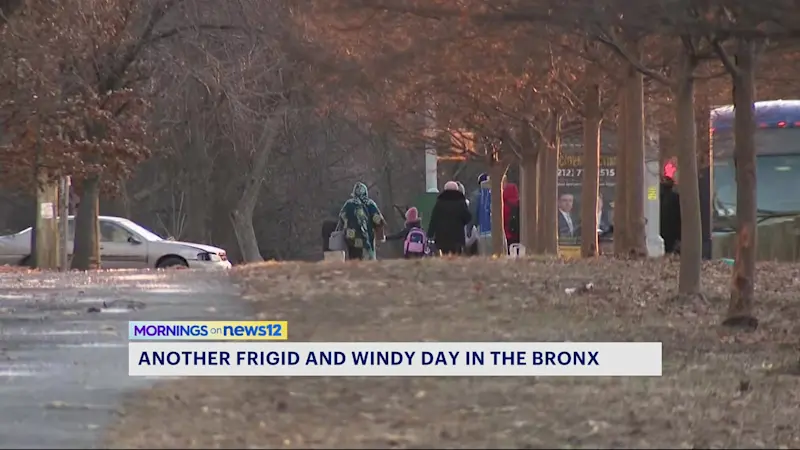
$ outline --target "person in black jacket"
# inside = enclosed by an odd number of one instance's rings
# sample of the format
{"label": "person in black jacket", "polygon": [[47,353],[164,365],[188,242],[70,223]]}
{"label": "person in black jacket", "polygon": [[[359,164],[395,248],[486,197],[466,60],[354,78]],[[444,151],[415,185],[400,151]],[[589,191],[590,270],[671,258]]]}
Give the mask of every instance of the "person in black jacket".
{"label": "person in black jacket", "polygon": [[443,254],[463,254],[465,242],[465,226],[470,223],[472,216],[467,205],[466,197],[460,192],[457,182],[450,181],[445,184],[444,189],[438,196],[431,214],[427,236],[434,241],[437,249]]}
{"label": "person in black jacket", "polygon": [[674,189],[674,180],[666,176],[662,181],[660,187],[660,233],[664,243],[665,253],[679,253],[679,243],[681,239],[681,225],[680,198],[678,193]]}

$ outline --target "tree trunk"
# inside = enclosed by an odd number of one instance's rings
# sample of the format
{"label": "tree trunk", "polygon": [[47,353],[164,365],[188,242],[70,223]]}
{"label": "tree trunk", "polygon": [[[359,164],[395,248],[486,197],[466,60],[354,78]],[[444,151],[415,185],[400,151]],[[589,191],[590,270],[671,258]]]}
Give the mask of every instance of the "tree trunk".
{"label": "tree trunk", "polygon": [[99,176],[91,176],[83,182],[83,191],[75,218],[75,230],[73,254],[71,269],[76,270],[89,270],[93,268],[99,268],[100,264],[98,227],[99,221],[98,215],[99,195]]}
{"label": "tree trunk", "polygon": [[627,251],[629,216],[629,209],[628,180],[624,174],[627,173],[627,155],[629,154],[628,127],[628,99],[627,90],[623,88],[620,95],[619,102],[619,114],[617,122],[617,149],[615,173],[616,189],[614,203],[614,252],[616,256],[621,256],[625,255]]}
{"label": "tree trunk", "polygon": [[706,86],[708,82],[702,84],[698,83],[698,94],[702,91],[704,95],[697,95],[695,99],[696,123],[697,129],[702,131],[697,133],[698,184],[699,188],[702,235],[702,259],[707,260],[711,259],[713,222],[713,156],[711,151],[710,126],[710,116],[712,108],[711,93]]}
{"label": "tree trunk", "polygon": [[[522,196],[521,201],[522,201],[520,214],[522,231],[521,242],[525,247],[527,252],[535,254],[538,250],[537,245],[539,212],[538,170],[539,166],[538,162],[540,154],[538,150],[525,154],[521,162],[520,172]],[[531,142],[526,142],[526,145],[535,145]]]}
{"label": "tree trunk", "polygon": [[258,243],[253,226],[253,209],[248,206],[242,206],[241,201],[231,213],[231,221],[233,228],[242,257],[242,262],[249,263],[263,261],[258,245]]}
{"label": "tree trunk", "polygon": [[275,113],[271,119],[266,122],[260,139],[256,142],[250,170],[246,175],[242,193],[230,215],[233,228],[242,256],[243,263],[247,263],[263,261],[253,226],[253,214],[266,172],[274,141],[278,134],[278,122],[282,119],[282,115]]}
{"label": "tree trunk", "polygon": [[627,230],[626,255],[630,257],[647,257],[644,209],[644,176],[645,154],[644,115],[643,75],[635,70],[627,87],[626,130],[627,153],[625,158],[626,170],[622,178],[626,178],[627,198],[627,217],[628,221]]}
{"label": "tree trunk", "polygon": [[549,221],[547,219],[547,203],[545,193],[547,191],[548,179],[547,168],[551,166],[548,161],[550,157],[550,153],[548,143],[543,141],[539,141],[541,145],[537,160],[537,192],[538,196],[537,211],[537,215],[536,246],[535,253],[540,254],[544,254],[546,250],[546,245]]}
{"label": "tree trunk", "polygon": [[540,199],[543,203],[543,207],[540,224],[543,233],[542,242],[544,253],[558,255],[558,211],[557,207],[558,193],[558,166],[560,154],[561,138],[561,115],[555,112],[551,118],[548,142],[543,150],[545,153],[544,164],[542,168],[544,173],[543,177],[544,181]]}
{"label": "tree trunk", "polygon": [[42,168],[37,175],[37,214],[34,229],[36,246],[33,254],[36,268],[47,270],[55,270],[58,266],[58,241],[57,212],[54,208],[58,203],[58,183],[50,179]]}
{"label": "tree trunk", "polygon": [[694,81],[692,77],[695,65],[685,50],[682,56],[684,60],[675,91],[678,158],[678,169],[680,181],[681,243],[679,279],[679,293],[683,295],[701,295],[701,260],[702,254],[701,225],[696,147],[696,129],[694,105]]}
{"label": "tree trunk", "polygon": [[728,313],[724,325],[735,326],[757,327],[758,322],[753,313],[756,251],[757,238],[756,172],[755,122],[754,111],[755,89],[754,77],[755,65],[755,47],[752,41],[741,39],[738,44],[736,59],[737,72],[733,77],[733,98],[735,110],[734,128],[735,138],[734,156],[737,188],[737,216],[736,253]]}
{"label": "tree trunk", "polygon": [[585,116],[583,130],[583,172],[581,196],[582,203],[581,210],[581,257],[595,257],[598,253],[598,236],[597,232],[598,226],[597,214],[599,185],[600,134],[601,119],[599,85],[592,85],[584,101],[585,107]]}
{"label": "tree trunk", "polygon": [[499,157],[493,157],[490,168],[491,202],[491,228],[492,254],[496,256],[503,256],[507,254],[507,250],[505,240],[503,214],[502,181],[506,172],[506,168],[505,164],[501,162]]}

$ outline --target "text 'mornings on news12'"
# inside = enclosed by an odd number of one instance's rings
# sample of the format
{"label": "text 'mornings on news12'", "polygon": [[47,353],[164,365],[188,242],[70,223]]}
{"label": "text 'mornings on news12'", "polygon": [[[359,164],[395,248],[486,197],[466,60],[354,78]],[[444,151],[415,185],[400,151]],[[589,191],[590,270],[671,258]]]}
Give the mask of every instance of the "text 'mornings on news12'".
{"label": "text 'mornings on news12'", "polygon": [[193,376],[390,377],[444,376],[449,377],[504,377],[563,376],[594,377],[603,376],[626,377],[656,377],[662,375],[662,344],[658,342],[288,342],[288,321],[192,321],[148,322],[129,322],[129,375],[155,377]]}

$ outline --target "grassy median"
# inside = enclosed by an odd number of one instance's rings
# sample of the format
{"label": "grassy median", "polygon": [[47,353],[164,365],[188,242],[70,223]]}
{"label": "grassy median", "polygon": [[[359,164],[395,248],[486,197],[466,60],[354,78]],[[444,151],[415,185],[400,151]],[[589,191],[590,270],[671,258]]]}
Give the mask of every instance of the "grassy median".
{"label": "grassy median", "polygon": [[[235,269],[232,275],[261,319],[289,321],[291,341],[660,341],[664,343],[664,377],[658,378],[579,379],[557,378],[361,378],[204,378],[167,381],[127,399],[122,418],[109,432],[106,444],[113,448],[713,448],[800,448],[800,377],[796,376],[800,335],[800,265],[760,265],[757,292],[760,327],[756,332],[732,334],[718,326],[726,307],[730,268],[722,264],[708,264],[704,269],[705,300],[683,301],[676,299],[677,263],[669,260],[637,262],[602,259],[595,261],[495,260],[473,259],[308,264],[304,263],[266,263]],[[593,289],[566,293],[589,283]]]}

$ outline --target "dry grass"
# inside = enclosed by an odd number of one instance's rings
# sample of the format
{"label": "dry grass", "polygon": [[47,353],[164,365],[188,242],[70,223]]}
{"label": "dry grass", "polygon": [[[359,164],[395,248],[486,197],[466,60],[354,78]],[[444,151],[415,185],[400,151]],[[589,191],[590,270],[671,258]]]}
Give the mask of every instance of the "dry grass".
{"label": "dry grass", "polygon": [[[800,265],[764,265],[759,268],[758,301],[761,326],[757,332],[731,335],[717,326],[724,310],[730,269],[722,264],[705,266],[704,279],[708,300],[685,303],[674,299],[677,264],[670,261],[626,262],[606,260],[573,262],[464,260],[387,261],[377,263],[265,264],[235,270],[246,299],[254,304],[262,318],[289,320],[292,341],[417,341],[425,339],[455,341],[584,341],[643,340],[664,342],[664,376],[660,378],[577,379],[559,378],[427,378],[405,379],[285,378],[196,379],[165,382],[128,400],[125,417],[110,431],[108,444],[116,448],[412,448],[800,448],[800,378],[790,373],[796,369],[800,308],[797,301]],[[596,289],[584,294],[566,295],[563,289],[593,282]]]}

